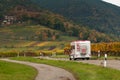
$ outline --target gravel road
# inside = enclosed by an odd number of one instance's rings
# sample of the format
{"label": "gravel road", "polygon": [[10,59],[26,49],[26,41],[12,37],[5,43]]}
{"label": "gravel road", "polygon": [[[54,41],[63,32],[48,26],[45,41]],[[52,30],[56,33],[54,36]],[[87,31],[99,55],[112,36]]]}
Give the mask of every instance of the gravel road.
{"label": "gravel road", "polygon": [[76,80],[72,74],[67,71],[63,69],[51,66],[43,64],[32,63],[30,62],[19,61],[6,59],[0,59],[1,60],[7,61],[10,62],[18,63],[28,65],[34,67],[36,70],[37,68],[38,74],[39,75],[37,75],[35,80]]}
{"label": "gravel road", "polygon": [[[120,70],[120,60],[107,60],[107,67],[113,68],[119,70]],[[91,64],[100,65],[98,66],[103,66],[103,62],[105,61],[102,60],[81,60],[76,62],[81,62]]]}

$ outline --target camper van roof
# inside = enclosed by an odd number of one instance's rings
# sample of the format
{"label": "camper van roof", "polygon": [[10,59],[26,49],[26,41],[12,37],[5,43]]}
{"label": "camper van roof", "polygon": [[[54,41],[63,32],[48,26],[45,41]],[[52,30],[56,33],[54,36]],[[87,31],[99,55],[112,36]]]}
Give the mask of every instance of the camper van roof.
{"label": "camper van roof", "polygon": [[91,42],[88,40],[79,40],[77,41],[71,41],[74,42]]}

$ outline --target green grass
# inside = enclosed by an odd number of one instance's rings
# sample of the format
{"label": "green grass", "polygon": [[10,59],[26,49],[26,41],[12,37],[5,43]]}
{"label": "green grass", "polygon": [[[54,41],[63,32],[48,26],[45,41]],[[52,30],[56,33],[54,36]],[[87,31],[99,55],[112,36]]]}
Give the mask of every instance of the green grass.
{"label": "green grass", "polygon": [[35,77],[37,73],[37,71],[33,68],[25,65],[13,63],[2,61],[0,61],[0,80],[34,80]]}
{"label": "green grass", "polygon": [[87,64],[74,62],[66,61],[58,61],[50,60],[38,59],[27,57],[25,58],[22,57],[18,58],[13,58],[11,59],[19,60],[28,61],[38,63],[46,64],[59,67],[62,68],[63,68],[73,73],[77,79],[78,80],[120,80],[120,75],[119,77],[120,71],[118,70],[117,70],[109,68],[105,68],[98,66]]}

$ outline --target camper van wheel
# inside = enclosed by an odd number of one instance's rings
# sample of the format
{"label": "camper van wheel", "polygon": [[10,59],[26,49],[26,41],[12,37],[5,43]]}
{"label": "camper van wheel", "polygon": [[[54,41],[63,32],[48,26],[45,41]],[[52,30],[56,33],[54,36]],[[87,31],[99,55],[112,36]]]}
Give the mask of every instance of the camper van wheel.
{"label": "camper van wheel", "polygon": [[74,56],[70,55],[69,61],[70,60],[74,60]]}
{"label": "camper van wheel", "polygon": [[85,58],[82,58],[82,60],[85,60]]}
{"label": "camper van wheel", "polygon": [[72,58],[69,58],[69,60],[72,60]]}
{"label": "camper van wheel", "polygon": [[89,58],[85,58],[88,60],[89,60]]}
{"label": "camper van wheel", "polygon": [[74,60],[77,60],[75,57]]}
{"label": "camper van wheel", "polygon": [[69,58],[69,60],[76,60],[76,58]]}

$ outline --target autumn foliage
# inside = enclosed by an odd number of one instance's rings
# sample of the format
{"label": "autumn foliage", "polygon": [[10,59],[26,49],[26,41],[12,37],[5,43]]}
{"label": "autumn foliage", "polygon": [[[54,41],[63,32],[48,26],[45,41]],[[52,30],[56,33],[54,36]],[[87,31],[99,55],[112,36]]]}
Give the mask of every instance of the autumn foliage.
{"label": "autumn foliage", "polygon": [[91,45],[92,49],[91,47],[92,51],[93,56],[94,55],[98,55],[97,54],[99,50],[102,56],[103,55],[106,53],[110,56],[120,56],[120,42],[111,42],[109,43],[96,43]]}

